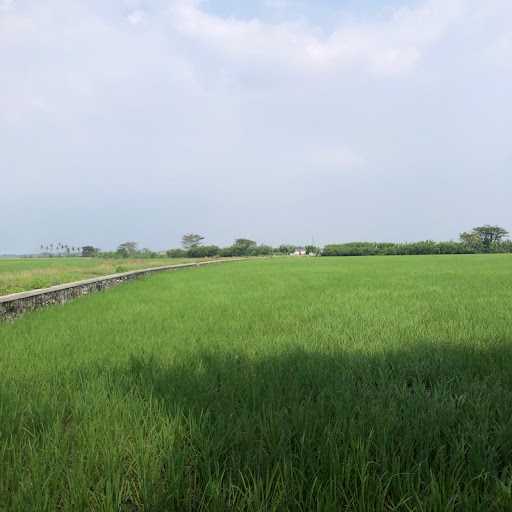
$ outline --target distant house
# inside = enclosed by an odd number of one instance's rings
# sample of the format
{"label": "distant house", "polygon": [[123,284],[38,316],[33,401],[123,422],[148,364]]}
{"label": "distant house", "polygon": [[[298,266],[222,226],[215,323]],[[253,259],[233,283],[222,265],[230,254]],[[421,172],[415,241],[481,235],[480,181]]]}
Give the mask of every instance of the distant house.
{"label": "distant house", "polygon": [[294,252],[289,255],[294,256],[305,256],[306,254],[306,249],[303,247],[297,247]]}

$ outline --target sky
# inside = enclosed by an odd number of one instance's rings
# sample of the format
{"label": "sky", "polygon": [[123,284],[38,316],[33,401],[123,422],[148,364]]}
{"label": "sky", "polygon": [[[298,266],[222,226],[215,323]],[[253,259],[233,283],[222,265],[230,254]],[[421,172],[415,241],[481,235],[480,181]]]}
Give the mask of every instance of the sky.
{"label": "sky", "polygon": [[366,240],[382,241],[449,240],[473,226],[489,223],[512,229],[512,2],[508,0],[238,0],[0,0],[0,253],[29,253],[48,243],[89,244],[108,250],[129,239],[156,250],[179,246],[182,234],[194,231],[205,236],[205,243],[227,245],[240,236],[264,243],[322,244]]}

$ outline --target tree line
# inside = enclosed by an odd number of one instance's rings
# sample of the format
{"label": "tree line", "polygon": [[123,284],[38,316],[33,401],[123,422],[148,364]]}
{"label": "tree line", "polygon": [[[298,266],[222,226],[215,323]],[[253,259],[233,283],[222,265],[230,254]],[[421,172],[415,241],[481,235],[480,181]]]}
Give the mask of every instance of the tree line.
{"label": "tree line", "polygon": [[[266,245],[259,245],[254,241],[249,239],[243,238],[236,239],[232,245],[222,248],[215,245],[203,245],[204,236],[190,233],[183,236],[181,248],[171,249],[167,251],[167,257],[184,257],[199,258],[220,256],[221,257],[260,256],[272,255],[276,251],[273,247]],[[286,251],[290,248],[287,245]]]}
{"label": "tree line", "polygon": [[300,248],[300,254],[315,256],[352,256],[452,254],[498,253],[512,253],[512,241],[508,239],[509,234],[507,230],[499,226],[486,225],[476,227],[469,231],[461,233],[458,241],[438,242],[430,240],[404,243],[370,242],[355,242],[336,244],[329,244],[321,248],[311,244],[301,248],[291,244],[282,244],[277,247],[258,243],[246,238],[238,238],[230,245],[226,247],[204,244],[205,237],[195,233],[188,233],[182,236],[181,247],[161,252],[153,251],[147,248],[139,248],[138,243],[132,241],[124,242],[114,251],[105,252],[91,245],[80,247],[72,247],[62,244],[41,245],[41,256],[71,256],[121,258],[157,258],[166,256],[170,258],[197,258],[290,255]]}
{"label": "tree line", "polygon": [[416,255],[439,254],[465,254],[488,253],[512,253],[512,241],[507,239],[509,234],[506,229],[499,226],[486,225],[473,228],[471,231],[461,233],[458,241],[438,242],[429,240],[409,243],[388,243],[356,242],[341,244],[334,244],[326,245],[322,251],[322,256],[360,256],[383,255]]}
{"label": "tree line", "polygon": [[40,255],[44,257],[63,257],[80,256],[82,252],[82,248],[78,246],[74,246],[60,242],[55,243],[45,243],[40,245]]}
{"label": "tree line", "polygon": [[[226,247],[220,247],[216,245],[208,245],[203,243],[205,238],[201,235],[189,233],[183,236],[181,247],[159,252],[144,248],[139,248],[138,242],[130,241],[121,243],[115,251],[102,251],[94,246],[88,245],[81,248],[81,256],[86,257],[127,258],[159,258],[163,257],[178,258],[234,257],[241,256],[264,256],[277,254],[286,255],[293,253],[298,246],[290,244],[282,244],[277,247],[261,244],[249,239],[243,238],[236,239],[233,244]],[[313,246],[306,246],[305,250],[310,254],[320,254],[321,249]]]}

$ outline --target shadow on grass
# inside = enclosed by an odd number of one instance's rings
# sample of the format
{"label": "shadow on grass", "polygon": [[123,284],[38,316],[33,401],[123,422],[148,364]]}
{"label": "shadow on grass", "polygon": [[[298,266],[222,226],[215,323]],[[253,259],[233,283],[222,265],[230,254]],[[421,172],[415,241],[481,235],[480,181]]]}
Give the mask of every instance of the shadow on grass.
{"label": "shadow on grass", "polygon": [[171,452],[161,460],[160,481],[153,486],[151,510],[512,510],[512,351],[509,345],[497,344],[479,349],[426,343],[398,351],[373,354],[339,352],[328,355],[291,349],[274,357],[250,358],[242,355],[202,353],[171,367],[160,364],[156,356],[132,356],[128,369],[117,376],[125,392],[139,399],[156,401],[168,416],[179,421],[180,428]]}
{"label": "shadow on grass", "polygon": [[369,354],[340,351],[330,354],[291,349],[272,356],[211,352],[176,356],[176,362],[161,361],[154,354],[132,356],[127,364],[112,367],[108,361],[88,368],[2,381],[0,388],[0,509],[15,510],[230,511],[410,511],[415,510],[512,511],[512,346],[498,342],[479,348],[423,343],[396,351]]}

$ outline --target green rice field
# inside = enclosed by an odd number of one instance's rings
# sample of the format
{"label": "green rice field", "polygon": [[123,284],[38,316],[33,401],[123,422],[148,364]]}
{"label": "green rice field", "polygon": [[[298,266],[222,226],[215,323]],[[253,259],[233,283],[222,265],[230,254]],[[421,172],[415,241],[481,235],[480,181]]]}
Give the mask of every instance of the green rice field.
{"label": "green rice field", "polygon": [[512,255],[470,255],[339,258],[279,258],[238,262],[157,275],[0,324],[0,511],[453,511],[512,511]]}
{"label": "green rice field", "polygon": [[0,259],[0,296],[29,290],[43,288],[74,281],[127,271],[181,263],[191,260],[177,259],[119,259],[64,257],[56,257],[54,258],[34,258]]}

